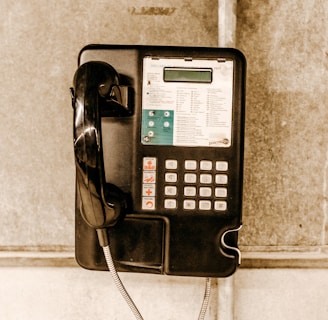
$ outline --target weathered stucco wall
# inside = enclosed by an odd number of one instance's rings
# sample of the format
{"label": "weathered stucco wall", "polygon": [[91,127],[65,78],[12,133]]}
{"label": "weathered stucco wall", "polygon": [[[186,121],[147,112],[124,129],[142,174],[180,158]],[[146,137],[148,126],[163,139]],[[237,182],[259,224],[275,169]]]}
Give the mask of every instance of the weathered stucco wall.
{"label": "weathered stucco wall", "polygon": [[0,234],[0,247],[35,247],[50,248],[61,250],[65,247],[72,247],[74,243],[74,183],[75,175],[72,140],[72,111],[69,91],[77,64],[77,55],[82,47],[90,43],[186,45],[217,46],[217,0],[181,1],[124,1],[104,0],[92,2],[86,0],[80,1],[26,1],[22,0],[14,1],[5,0],[0,3],[1,26],[0,31],[0,63],[2,83],[0,89],[1,142],[0,147],[0,206],[2,226]]}
{"label": "weathered stucco wall", "polygon": [[[217,2],[212,0],[187,0],[85,1],[2,0],[0,4],[1,28],[0,62],[2,82],[0,88],[1,141],[0,146],[0,219],[1,287],[0,291],[1,319],[91,319],[89,317],[127,319],[131,314],[105,273],[87,271],[80,268],[49,268],[49,259],[52,266],[72,265],[72,250],[74,242],[74,172],[72,142],[72,113],[68,88],[72,85],[78,51],[87,43],[159,44],[217,46]],[[244,51],[248,61],[245,165],[244,228],[239,234],[243,252],[270,251],[270,257],[275,258],[272,251],[298,251],[323,252],[327,243],[328,149],[327,137],[328,99],[326,86],[327,80],[328,1],[266,0],[237,0],[237,47]],[[221,279],[215,283],[207,319],[300,319],[327,319],[327,270],[280,270],[243,268],[226,283]],[[123,274],[123,280],[147,319],[190,319],[197,316],[203,293],[203,279],[160,277],[149,275]],[[8,250],[70,250],[66,254],[42,253],[15,253]],[[149,7],[164,7],[160,12]],[[47,268],[35,268],[46,264]],[[310,264],[314,257],[308,256]]]}
{"label": "weathered stucco wall", "polygon": [[327,88],[328,68],[328,2],[323,0],[319,1],[276,0],[266,1],[243,0],[238,2],[237,13],[237,46],[245,53],[248,62],[245,165],[244,228],[241,234],[241,242],[245,250],[318,250],[327,244],[328,148],[328,93]]}
{"label": "weathered stucco wall", "polygon": [[[87,1],[72,3],[64,1],[19,1],[1,1],[2,26],[0,32],[2,41],[0,62],[3,81],[0,90],[2,125],[0,129],[2,140],[0,146],[1,184],[0,207],[4,223],[0,237],[1,247],[50,247],[59,249],[73,246],[74,174],[72,147],[72,114],[68,89],[72,82],[78,51],[87,43],[111,43],[216,46],[218,42],[217,17],[218,5],[216,1],[163,1],[160,5],[155,1],[99,1],[91,4]],[[244,226],[240,239],[243,250],[286,250],[298,248],[305,250],[316,250],[326,244],[327,196],[327,92],[326,88],[327,70],[327,1],[263,1],[237,0],[237,27],[236,46],[245,53],[248,62],[245,164]]]}

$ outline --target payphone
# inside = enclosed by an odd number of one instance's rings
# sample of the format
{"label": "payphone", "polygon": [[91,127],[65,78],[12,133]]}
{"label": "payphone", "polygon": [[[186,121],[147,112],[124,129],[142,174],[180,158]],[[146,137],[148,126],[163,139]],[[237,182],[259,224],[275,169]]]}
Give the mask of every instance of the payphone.
{"label": "payphone", "polygon": [[77,70],[74,79],[72,101],[74,112],[74,143],[76,170],[76,259],[82,267],[94,270],[108,270],[98,240],[109,239],[115,264],[120,271],[208,277],[226,277],[234,273],[241,259],[237,243],[241,220],[242,206],[245,72],[246,64],[243,54],[235,49],[217,48],[109,45],[88,45],[80,52]]}

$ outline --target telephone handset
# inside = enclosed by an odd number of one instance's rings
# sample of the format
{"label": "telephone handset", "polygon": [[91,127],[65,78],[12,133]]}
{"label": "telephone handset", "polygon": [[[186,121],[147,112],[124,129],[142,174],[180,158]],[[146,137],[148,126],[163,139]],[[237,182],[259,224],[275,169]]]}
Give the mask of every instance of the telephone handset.
{"label": "telephone handset", "polygon": [[79,55],[79,67],[74,78],[74,142],[76,166],[76,258],[80,265],[88,269],[103,270],[107,268],[96,238],[94,229],[108,230],[115,263],[120,271],[144,272],[177,275],[221,277],[231,275],[240,263],[240,253],[237,245],[238,231],[241,226],[243,154],[245,58],[236,49],[176,47],[164,47],[92,45],[84,48]]}
{"label": "telephone handset", "polygon": [[[74,147],[76,167],[76,176],[81,202],[81,213],[87,223],[94,228],[104,228],[115,224],[121,213],[126,206],[126,200],[120,190],[115,186],[105,182],[103,158],[101,132],[101,121],[102,113],[106,112],[118,116],[128,116],[132,113],[121,102],[121,96],[114,91],[120,92],[118,80],[118,75],[113,67],[103,62],[93,62],[81,66],[76,73],[74,79],[75,96],[74,107]],[[103,104],[104,110],[99,109]]]}

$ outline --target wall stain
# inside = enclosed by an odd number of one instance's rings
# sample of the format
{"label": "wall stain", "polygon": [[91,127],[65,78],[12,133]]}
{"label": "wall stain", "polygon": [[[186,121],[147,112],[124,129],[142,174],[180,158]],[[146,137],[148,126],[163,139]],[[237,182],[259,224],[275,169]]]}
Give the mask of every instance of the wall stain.
{"label": "wall stain", "polygon": [[142,15],[157,16],[161,15],[162,16],[170,16],[176,11],[176,7],[138,7],[140,8],[134,7],[129,7],[129,11],[131,15]]}

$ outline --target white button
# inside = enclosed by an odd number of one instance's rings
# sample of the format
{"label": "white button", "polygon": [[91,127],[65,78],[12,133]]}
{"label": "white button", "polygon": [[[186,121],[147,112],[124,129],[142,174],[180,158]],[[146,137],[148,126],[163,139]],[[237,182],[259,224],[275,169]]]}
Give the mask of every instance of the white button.
{"label": "white button", "polygon": [[144,171],[143,174],[143,183],[156,183],[156,172],[154,171]]}
{"label": "white button", "polygon": [[143,170],[155,170],[157,169],[156,164],[157,163],[157,159],[152,157],[144,157],[143,160]]}
{"label": "white button", "polygon": [[196,205],[196,204],[195,200],[184,200],[183,204],[183,208],[187,210],[191,210],[195,209]]}
{"label": "white button", "polygon": [[215,210],[220,211],[225,211],[227,208],[227,202],[225,201],[215,201],[214,208]]}
{"label": "white button", "polygon": [[168,182],[173,183],[177,182],[177,173],[166,173],[165,176],[165,181]]}
{"label": "white button", "polygon": [[200,177],[200,183],[205,184],[211,184],[212,182],[212,175],[208,174],[201,174]]}
{"label": "white button", "polygon": [[165,186],[165,195],[175,196],[177,193],[177,187],[175,186]]}
{"label": "white button", "polygon": [[177,169],[177,160],[169,159],[165,161],[165,168],[168,169],[174,170]]}
{"label": "white button", "polygon": [[199,209],[202,210],[210,210],[211,208],[211,201],[206,200],[203,200],[199,201]]}
{"label": "white button", "polygon": [[217,187],[219,188],[215,188],[215,196],[218,197],[227,197],[227,188],[221,188]]}
{"label": "white button", "polygon": [[212,193],[212,189],[209,187],[202,187],[199,189],[199,193],[201,197],[210,197]]}
{"label": "white button", "polygon": [[144,196],[155,196],[155,184],[143,184],[142,189],[143,187],[142,194]]}
{"label": "white button", "polygon": [[142,209],[149,210],[154,210],[155,208],[155,197],[142,197]]}
{"label": "white button", "polygon": [[185,160],[185,169],[188,170],[196,170],[197,166],[197,162],[194,160]]}
{"label": "white button", "polygon": [[184,187],[184,195],[186,196],[190,196],[192,197],[196,195],[196,187],[191,187],[187,186],[189,187]]}
{"label": "white button", "polygon": [[200,163],[200,169],[203,170],[211,170],[212,168],[212,163],[211,161],[203,160]]}
{"label": "white button", "polygon": [[219,171],[227,171],[228,169],[228,162],[226,161],[216,161],[216,170]]}
{"label": "white button", "polygon": [[184,175],[184,179],[185,183],[196,183],[197,178],[196,174],[195,174],[188,173]]}
{"label": "white button", "polygon": [[164,202],[164,208],[169,209],[175,209],[176,207],[177,201],[174,199],[165,199]]}
{"label": "white button", "polygon": [[217,174],[215,177],[215,182],[218,184],[227,184],[228,180],[228,176],[224,174]]}

